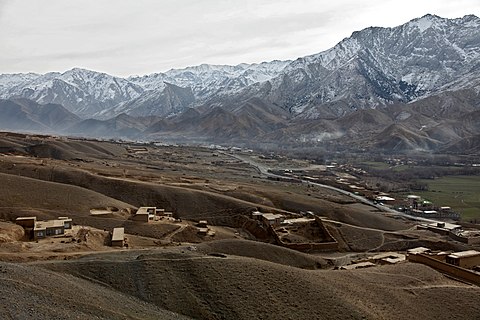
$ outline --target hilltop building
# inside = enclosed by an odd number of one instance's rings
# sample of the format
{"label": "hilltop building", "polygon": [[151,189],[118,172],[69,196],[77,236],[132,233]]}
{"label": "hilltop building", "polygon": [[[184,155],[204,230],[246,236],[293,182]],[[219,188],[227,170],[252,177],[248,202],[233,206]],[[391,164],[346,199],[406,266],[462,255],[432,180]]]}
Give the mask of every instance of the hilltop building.
{"label": "hilltop building", "polygon": [[162,209],[154,207],[140,207],[136,212],[131,218],[132,220],[136,221],[145,222],[154,221],[158,220],[158,217],[172,217],[172,213],[170,212],[165,212],[165,209]]}
{"label": "hilltop building", "polygon": [[285,217],[284,216],[280,214],[266,213],[262,213],[258,211],[255,211],[251,213],[252,217],[252,218],[263,223],[263,224],[267,226],[278,227],[283,222]]}
{"label": "hilltop building", "polygon": [[479,252],[475,250],[467,250],[469,251],[455,252],[451,254],[446,257],[446,262],[453,265],[468,269],[472,269],[476,266],[480,266],[480,252]]}
{"label": "hilltop building", "polygon": [[65,233],[65,229],[72,229],[72,219],[65,217],[60,217],[54,220],[41,221],[37,221],[35,217],[19,217],[16,219],[16,223],[24,228],[30,239],[36,240],[44,238],[51,236],[62,235]]}
{"label": "hilltop building", "polygon": [[114,228],[112,233],[111,242],[111,246],[114,247],[123,247],[125,243],[124,230],[124,228],[123,227],[119,228]]}

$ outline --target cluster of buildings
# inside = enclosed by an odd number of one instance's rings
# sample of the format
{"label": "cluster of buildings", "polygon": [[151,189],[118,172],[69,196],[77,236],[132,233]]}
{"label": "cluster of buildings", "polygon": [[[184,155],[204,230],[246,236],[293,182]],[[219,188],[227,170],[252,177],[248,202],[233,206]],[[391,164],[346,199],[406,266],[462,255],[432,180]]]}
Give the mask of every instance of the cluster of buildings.
{"label": "cluster of buildings", "polygon": [[148,149],[146,147],[142,146],[128,146],[126,149],[128,153],[133,154],[144,154],[148,153]]}
{"label": "cluster of buildings", "polygon": [[215,235],[215,232],[209,228],[207,220],[201,220],[196,224],[197,228],[197,233],[202,236],[211,235]]}
{"label": "cluster of buildings", "polygon": [[413,249],[409,249],[407,252],[409,257],[416,255],[428,256],[433,259],[444,262],[450,265],[460,267],[466,269],[471,269],[476,271],[480,271],[480,252],[475,250],[470,250],[457,252],[447,251],[434,251],[428,248],[424,247],[418,247]]}
{"label": "cluster of buildings", "polygon": [[405,209],[406,213],[417,216],[436,218],[449,218],[455,220],[460,220],[460,215],[452,210],[451,207],[445,206],[437,206],[430,201],[423,199],[419,196],[415,195],[408,195],[407,198],[408,205]]}
{"label": "cluster of buildings", "polygon": [[421,230],[428,230],[439,234],[448,236],[452,239],[469,245],[480,244],[480,231],[475,229],[476,230],[464,230],[461,225],[444,222],[434,222],[432,223],[420,225],[416,227]]}
{"label": "cluster of buildings", "polygon": [[312,211],[301,212],[302,216],[294,219],[285,219],[285,215],[270,213],[263,213],[259,211],[255,211],[251,213],[252,219],[256,220],[259,226],[263,226],[267,231],[277,245],[303,252],[308,252],[331,251],[338,249],[338,243],[323,224],[321,219],[315,216]]}
{"label": "cluster of buildings", "polygon": [[37,221],[37,217],[33,216],[27,217],[19,217],[16,219],[16,223],[24,228],[26,234],[29,239],[36,240],[41,239],[52,236],[64,235],[66,229],[72,229],[72,219],[65,217],[58,217],[58,219],[42,221]]}
{"label": "cluster of buildings", "polygon": [[280,226],[281,224],[285,219],[284,215],[279,214],[267,213],[263,213],[259,211],[253,211],[251,215],[253,219],[258,221],[266,226],[271,226],[275,228],[276,227]]}
{"label": "cluster of buildings", "polygon": [[404,254],[393,252],[386,252],[380,253],[364,258],[355,260],[353,263],[345,266],[342,266],[338,269],[343,270],[349,270],[365,268],[380,265],[387,265],[396,264],[402,262],[406,260],[406,255]]}
{"label": "cluster of buildings", "polygon": [[[59,217],[56,219],[42,221],[37,219],[35,216],[24,216],[16,218],[16,224],[22,226],[25,231],[26,238],[34,241],[54,236],[64,236],[67,229],[72,229],[72,219],[68,217]],[[172,212],[166,212],[165,210],[154,207],[141,207],[132,215],[131,220],[135,221],[146,222],[157,221],[166,218],[172,218]],[[111,246],[122,247],[126,246],[124,228],[114,228],[111,234]],[[205,221],[205,227],[208,233],[208,229]],[[199,233],[204,230],[201,227]]]}
{"label": "cluster of buildings", "polygon": [[163,218],[172,218],[174,213],[170,212],[166,212],[165,209],[162,209],[154,207],[140,207],[136,212],[131,218],[131,220],[135,221],[146,222],[157,221]]}
{"label": "cluster of buildings", "polygon": [[422,247],[407,250],[407,257],[408,261],[425,264],[439,271],[447,274],[453,277],[478,285],[480,285],[480,252],[475,250],[471,250],[456,252],[449,252],[443,251],[435,252],[428,248]]}

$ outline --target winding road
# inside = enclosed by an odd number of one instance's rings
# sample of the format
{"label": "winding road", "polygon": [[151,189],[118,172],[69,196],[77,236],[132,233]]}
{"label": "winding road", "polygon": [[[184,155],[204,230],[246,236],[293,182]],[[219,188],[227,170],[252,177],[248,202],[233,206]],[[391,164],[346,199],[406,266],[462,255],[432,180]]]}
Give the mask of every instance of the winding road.
{"label": "winding road", "polygon": [[[409,215],[405,213],[377,204],[376,204],[364,197],[345,190],[328,185],[318,183],[305,180],[301,178],[297,178],[304,183],[316,186],[322,188],[331,190],[348,196],[355,199],[363,204],[371,206],[383,212],[402,217],[412,220],[423,222],[432,223],[436,223],[440,221],[438,221],[426,218]],[[229,156],[248,164],[255,168],[259,173],[265,176],[279,178],[285,178],[285,176],[275,174],[269,171],[272,169],[268,167],[255,161],[248,156],[244,156],[236,154],[225,152],[220,152],[227,156]]]}

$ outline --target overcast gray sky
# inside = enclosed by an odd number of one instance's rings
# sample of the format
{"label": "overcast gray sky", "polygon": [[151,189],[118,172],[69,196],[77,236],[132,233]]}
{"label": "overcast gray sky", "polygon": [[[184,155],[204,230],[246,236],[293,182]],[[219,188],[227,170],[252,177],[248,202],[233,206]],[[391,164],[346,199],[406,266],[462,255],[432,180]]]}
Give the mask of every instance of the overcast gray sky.
{"label": "overcast gray sky", "polygon": [[326,50],[355,31],[371,26],[393,27],[428,13],[450,18],[462,17],[467,14],[480,15],[480,0],[327,0],[110,0],[0,0],[0,73],[64,71],[74,67],[80,67],[122,76],[159,72],[203,63],[216,64],[233,64],[292,59]]}

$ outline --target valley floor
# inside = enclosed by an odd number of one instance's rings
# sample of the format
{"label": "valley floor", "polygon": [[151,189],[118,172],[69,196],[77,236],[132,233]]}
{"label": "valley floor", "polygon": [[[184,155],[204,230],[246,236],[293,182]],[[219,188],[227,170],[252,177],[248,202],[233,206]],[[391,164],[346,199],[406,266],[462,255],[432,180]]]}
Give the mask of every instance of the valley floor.
{"label": "valley floor", "polygon": [[[197,147],[162,147],[34,136],[3,136],[0,143],[13,149],[0,155],[0,219],[0,281],[4,307],[0,311],[1,318],[28,319],[48,318],[151,319],[279,319],[404,319],[407,313],[413,318],[435,319],[447,316],[462,319],[480,318],[480,288],[453,280],[426,266],[407,262],[358,270],[333,270],[338,267],[379,252],[404,252],[419,245],[441,250],[463,250],[469,247],[432,232],[416,229],[416,223],[402,216],[395,216],[343,193],[317,185],[272,179],[267,173],[271,168],[324,170],[322,166],[312,166],[308,161],[287,159],[274,163],[250,154],[238,154]],[[298,223],[274,232],[290,233],[281,237],[290,241],[322,242],[334,237],[337,249],[327,252],[301,252],[282,247],[266,225],[251,216],[257,210],[281,215]],[[70,217],[75,225],[66,235],[30,241],[23,228],[13,223],[20,216],[35,216],[39,220],[57,219],[60,215]],[[154,206],[173,213],[173,217],[151,222],[132,221],[132,214],[141,206]],[[128,248],[110,247],[110,232],[117,227],[124,228]],[[208,220],[208,232],[200,235],[198,224],[200,220]],[[306,214],[321,220],[317,226]],[[246,157],[256,157],[256,163],[246,162]]]}

